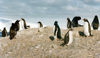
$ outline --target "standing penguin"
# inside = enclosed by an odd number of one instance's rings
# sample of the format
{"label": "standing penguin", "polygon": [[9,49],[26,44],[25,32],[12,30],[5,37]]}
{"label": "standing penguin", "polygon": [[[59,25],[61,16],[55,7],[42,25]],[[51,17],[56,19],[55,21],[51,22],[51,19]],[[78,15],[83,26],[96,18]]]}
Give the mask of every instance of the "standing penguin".
{"label": "standing penguin", "polygon": [[82,19],[81,18],[80,16],[75,16],[72,21],[72,26],[74,27],[76,27],[83,26],[78,23],[78,21]]}
{"label": "standing penguin", "polygon": [[38,24],[39,23],[40,28],[43,27],[42,21],[41,23],[39,20]]}
{"label": "standing penguin", "polygon": [[58,40],[59,39],[63,38],[61,36],[61,31],[57,21],[55,21],[54,24],[54,36],[57,36]]}
{"label": "standing penguin", "polygon": [[24,18],[20,18],[23,20],[24,24],[24,29],[28,29],[27,28],[26,22]]}
{"label": "standing penguin", "polygon": [[84,23],[84,34],[86,37],[91,36],[91,29],[89,21],[87,19],[83,19]]}
{"label": "standing penguin", "polygon": [[71,22],[69,18],[67,18],[67,28],[71,28]]}
{"label": "standing penguin", "polygon": [[38,22],[37,22],[39,26],[39,28],[38,32],[39,32],[43,31],[43,27],[42,29],[43,25],[41,21],[40,21]]}
{"label": "standing penguin", "polygon": [[99,26],[99,22],[97,14],[94,18],[93,23],[92,21],[92,26],[94,30],[97,30]]}
{"label": "standing penguin", "polygon": [[15,39],[16,33],[17,35],[17,31],[16,24],[15,23],[11,23],[13,24],[11,25],[9,33],[10,37],[9,37],[11,41],[14,37]]}
{"label": "standing penguin", "polygon": [[2,37],[6,37],[7,35],[7,31],[5,27],[4,28],[2,32]]}
{"label": "standing penguin", "polygon": [[73,41],[73,29],[69,29],[69,31],[65,34],[64,39],[64,43],[60,45],[62,46],[66,45],[70,45]]}

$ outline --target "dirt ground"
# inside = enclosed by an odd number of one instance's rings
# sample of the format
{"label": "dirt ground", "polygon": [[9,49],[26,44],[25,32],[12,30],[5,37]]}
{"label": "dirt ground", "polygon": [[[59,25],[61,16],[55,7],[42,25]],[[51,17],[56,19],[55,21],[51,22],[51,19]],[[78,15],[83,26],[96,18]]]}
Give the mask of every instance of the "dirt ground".
{"label": "dirt ground", "polygon": [[[73,33],[74,33],[73,37],[74,36],[73,40],[74,39],[72,44],[68,46],[64,45],[66,46],[63,47],[59,45],[63,43],[63,40],[58,40],[52,39],[51,41],[51,39],[53,36],[53,28],[48,26],[48,27],[37,29],[39,28],[29,29],[21,31],[18,32],[15,39],[11,40],[9,40],[9,35],[8,37],[4,37],[0,38],[0,58],[100,58],[100,31],[98,30],[92,30],[92,35],[94,36],[90,37],[86,37],[82,36],[83,28],[84,27],[80,27],[74,28]],[[68,29],[64,30],[66,29],[62,29],[61,31],[62,37],[63,38],[66,33],[67,33]]]}

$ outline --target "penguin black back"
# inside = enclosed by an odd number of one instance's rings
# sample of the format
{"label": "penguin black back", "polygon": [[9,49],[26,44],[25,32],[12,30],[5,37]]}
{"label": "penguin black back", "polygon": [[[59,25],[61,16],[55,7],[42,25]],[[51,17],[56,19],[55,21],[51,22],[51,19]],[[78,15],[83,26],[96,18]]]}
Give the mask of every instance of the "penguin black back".
{"label": "penguin black back", "polygon": [[[70,39],[71,40],[69,36],[69,32],[73,30],[73,29],[70,28],[66,34],[65,33],[64,39],[64,43],[63,43],[59,46],[63,46],[69,43]],[[73,35],[72,36],[73,38]]]}
{"label": "penguin black back", "polygon": [[94,30],[97,30],[99,27],[99,22],[97,14],[94,18],[93,23],[92,21],[92,26]]}
{"label": "penguin black back", "polygon": [[67,18],[67,28],[71,28],[71,22],[69,18]]}
{"label": "penguin black back", "polygon": [[39,21],[38,23],[40,24],[40,28],[44,26],[43,25],[42,22]]}
{"label": "penguin black back", "polygon": [[20,18],[23,20],[24,24],[24,28],[27,29],[27,27],[26,22],[24,18]]}
{"label": "penguin black back", "polygon": [[2,32],[2,37],[8,36],[7,35],[7,31],[5,27],[4,28]]}
{"label": "penguin black back", "polygon": [[78,21],[82,18],[79,16],[75,16],[72,21],[72,26],[75,27],[82,26],[78,24]]}
{"label": "penguin black back", "polygon": [[14,23],[13,22],[10,28],[9,34],[10,36],[10,40],[11,40],[16,36],[17,32],[16,24]]}
{"label": "penguin black back", "polygon": [[16,27],[16,31],[19,31],[19,21],[18,19],[15,23]]}
{"label": "penguin black back", "polygon": [[54,37],[56,35],[57,27],[58,26],[57,23],[59,22],[55,21],[54,24],[55,28],[54,33]]}
{"label": "penguin black back", "polygon": [[57,21],[55,21],[54,23],[55,27],[54,34],[55,36],[57,31],[57,38],[59,39],[63,38],[61,36],[61,31]]}
{"label": "penguin black back", "polygon": [[64,43],[63,43],[59,46],[63,46],[67,44],[68,44],[69,40],[69,33],[68,35],[69,31],[65,34],[64,39]]}

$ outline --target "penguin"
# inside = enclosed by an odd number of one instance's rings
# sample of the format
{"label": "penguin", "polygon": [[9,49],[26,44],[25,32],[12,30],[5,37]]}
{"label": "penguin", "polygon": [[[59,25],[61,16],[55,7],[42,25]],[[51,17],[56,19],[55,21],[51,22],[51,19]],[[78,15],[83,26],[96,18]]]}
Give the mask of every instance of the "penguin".
{"label": "penguin", "polygon": [[74,27],[78,27],[82,25],[78,24],[78,21],[82,19],[81,18],[80,16],[75,16],[72,21],[72,26]]}
{"label": "penguin", "polygon": [[92,26],[94,30],[97,30],[99,27],[99,23],[98,16],[96,14],[92,23]]}
{"label": "penguin", "polygon": [[17,30],[15,22],[14,24],[13,22],[10,28],[9,35],[10,35],[9,39],[12,40],[14,37],[15,39],[16,33],[17,35]]}
{"label": "penguin", "polygon": [[39,26],[38,32],[42,32],[44,29],[43,30],[43,25],[41,21],[38,21],[40,22],[36,22],[38,23],[38,28]]}
{"label": "penguin", "polygon": [[73,41],[73,29],[70,28],[66,34],[65,34],[64,39],[64,43],[63,43],[59,46],[64,46],[65,45],[69,46]]}
{"label": "penguin", "polygon": [[67,18],[67,28],[71,28],[71,22],[69,18]]}
{"label": "penguin", "polygon": [[21,30],[25,29],[24,25],[24,21],[21,19],[19,23],[19,30]]}
{"label": "penguin", "polygon": [[56,38],[61,39],[62,37],[61,36],[61,32],[60,28],[58,24],[58,21],[55,21],[54,24],[54,37],[58,37]]}
{"label": "penguin", "polygon": [[84,22],[84,33],[85,37],[92,36],[91,33],[91,29],[90,24],[88,20],[84,18],[83,20]]}
{"label": "penguin", "polygon": [[38,23],[40,27],[40,28],[44,26],[43,25],[42,22],[39,21]]}
{"label": "penguin", "polygon": [[19,31],[19,24],[20,20],[18,20],[15,22],[16,28],[16,30]]}
{"label": "penguin", "polygon": [[2,32],[2,37],[6,37],[7,35],[7,31],[5,26]]}
{"label": "penguin", "polygon": [[27,28],[28,30],[30,27],[30,25],[28,25]]}
{"label": "penguin", "polygon": [[24,29],[28,29],[27,28],[26,22],[24,18],[20,18],[23,20],[24,24]]}

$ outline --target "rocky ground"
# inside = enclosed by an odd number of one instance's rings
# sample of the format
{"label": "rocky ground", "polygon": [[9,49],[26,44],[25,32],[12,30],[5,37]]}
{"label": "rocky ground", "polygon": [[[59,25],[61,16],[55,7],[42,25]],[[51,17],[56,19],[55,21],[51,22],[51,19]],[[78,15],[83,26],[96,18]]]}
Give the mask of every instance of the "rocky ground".
{"label": "rocky ground", "polygon": [[[0,58],[100,58],[100,31],[96,30],[93,30],[92,32],[93,36],[91,37],[86,37],[82,36],[83,28],[83,27],[74,28],[73,32],[74,34],[74,38],[72,39],[74,39],[73,43],[69,46],[65,46],[63,47],[59,45],[63,43],[63,41],[59,40],[57,41],[52,39],[51,41],[51,39],[53,35],[53,32],[52,27],[44,27],[46,28],[37,29],[39,28],[29,29],[21,31],[18,32],[16,38],[12,40],[9,40],[9,36],[7,37],[2,37],[0,40]],[[62,28],[61,33],[62,31],[62,36],[63,38],[65,34],[68,30],[69,29],[64,30]]]}

